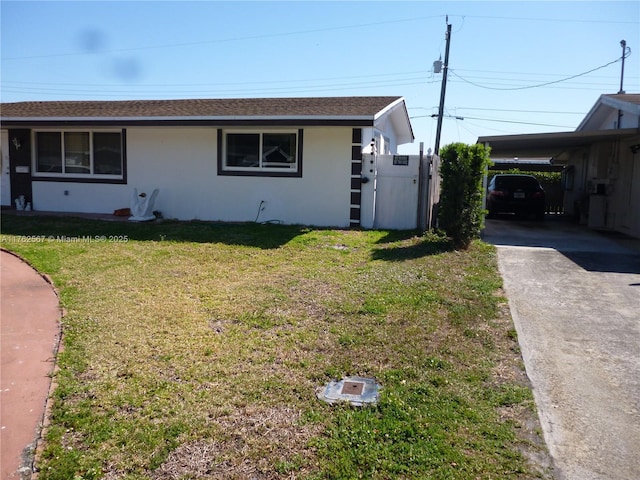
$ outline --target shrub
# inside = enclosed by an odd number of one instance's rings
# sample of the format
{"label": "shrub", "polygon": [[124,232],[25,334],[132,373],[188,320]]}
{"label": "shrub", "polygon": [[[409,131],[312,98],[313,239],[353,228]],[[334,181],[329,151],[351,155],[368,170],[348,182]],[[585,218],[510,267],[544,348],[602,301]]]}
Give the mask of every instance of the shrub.
{"label": "shrub", "polygon": [[469,145],[461,143],[454,143],[446,146],[440,151],[441,161],[440,171],[441,179],[441,194],[438,215],[439,226],[452,240],[456,248],[466,249],[474,238],[478,238],[484,225],[483,190],[482,184],[483,176],[491,162],[488,148],[479,144]]}

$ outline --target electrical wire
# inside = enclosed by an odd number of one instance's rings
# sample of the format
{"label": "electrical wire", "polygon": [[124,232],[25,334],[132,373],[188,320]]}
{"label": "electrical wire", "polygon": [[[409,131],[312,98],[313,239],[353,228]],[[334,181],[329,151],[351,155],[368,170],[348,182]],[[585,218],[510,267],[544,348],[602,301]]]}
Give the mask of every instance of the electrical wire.
{"label": "electrical wire", "polygon": [[[528,113],[560,114],[580,115],[584,116],[585,112],[566,112],[550,110],[533,110],[511,109],[484,108],[476,107],[450,107],[454,110],[463,110],[486,111],[505,112]],[[430,107],[408,107],[409,110],[431,110],[437,114],[438,106],[434,106]]]}
{"label": "electrical wire", "polygon": [[259,95],[285,95],[311,93],[360,90],[384,87],[394,87],[424,85],[424,81],[420,80],[410,81],[399,81],[395,83],[376,84],[338,84],[322,86],[283,87],[254,90],[241,89],[223,90],[191,90],[178,93],[174,91],[150,91],[146,89],[138,90],[128,86],[116,91],[95,90],[35,89],[2,86],[2,93],[18,93],[59,95],[81,97],[92,96],[106,98],[132,98],[139,99],[170,95],[174,98],[190,98],[195,95],[206,97],[225,97]]}
{"label": "electrical wire", "polygon": [[86,55],[90,54],[119,53],[135,51],[158,49],[186,47],[250,40],[260,40],[264,39],[334,31],[341,30],[348,30],[399,23],[413,22],[443,17],[445,15],[433,15],[428,16],[391,20],[361,24],[346,25],[305,30],[273,33],[247,36],[189,42],[133,47],[118,49],[75,52],[57,53],[16,57],[4,57],[3,60],[8,61],[36,59],[71,56]]}
{"label": "electrical wire", "polygon": [[[441,81],[434,77],[428,78],[429,71],[421,70],[413,71],[332,77],[306,78],[297,79],[233,82],[182,83],[137,83],[123,86],[115,83],[77,83],[65,82],[61,83],[41,82],[25,82],[2,79],[2,91],[7,93],[50,94],[68,94],[74,96],[85,94],[107,97],[133,96],[136,90],[144,90],[144,96],[175,95],[175,88],[180,88],[184,96],[193,95],[202,95],[267,94],[282,91],[296,92],[317,91],[329,91],[365,88],[375,85],[382,87],[390,87],[410,85],[430,85]],[[550,85],[564,80],[565,86],[554,87],[587,90],[601,90],[610,86],[610,82],[572,83],[562,79],[543,82]],[[465,81],[470,82],[472,78],[507,80],[503,77],[473,76],[464,76]],[[514,75],[531,75],[526,73],[510,72],[498,72],[468,69],[469,72],[508,73]],[[498,84],[494,89],[507,89],[506,84]],[[452,76],[451,83],[457,83],[462,81]],[[228,86],[257,88],[229,89]],[[512,89],[526,88],[516,83]],[[594,89],[581,87],[593,85]],[[599,78],[614,78],[612,77],[600,76]],[[514,78],[513,81],[518,82],[522,80]],[[491,88],[486,83],[483,88]]]}
{"label": "electrical wire", "polygon": [[[518,124],[540,126],[563,128],[573,128],[575,127],[563,125],[550,124],[512,120],[499,119],[489,118],[462,116],[444,115],[443,118],[455,119],[460,121],[469,119],[474,120],[493,122],[505,123],[512,124]],[[423,118],[436,118],[438,115],[421,115],[419,116],[413,116],[409,117],[410,119]]]}
{"label": "electrical wire", "polygon": [[551,127],[564,128],[573,128],[575,127],[563,125],[549,124],[530,122],[517,121],[513,120],[507,120],[487,118],[473,117],[469,117],[465,116],[464,119],[478,120],[483,121],[495,122],[513,124],[517,124],[530,125]]}
{"label": "electrical wire", "polygon": [[[232,82],[181,83],[136,83],[136,86],[147,88],[152,87],[207,87],[247,85],[282,84],[293,83],[314,82],[335,81],[355,79],[370,79],[374,77],[394,77],[398,76],[402,79],[408,76],[422,75],[427,75],[431,72],[424,69],[404,72],[368,74],[334,77],[305,78],[282,80],[266,80],[254,81]],[[47,85],[78,87],[76,86],[93,87],[104,87],[117,86],[113,83],[57,83],[53,84],[46,82],[22,82],[8,81],[3,78],[2,84],[9,84],[16,83],[20,85],[49,86]]]}
{"label": "electrical wire", "polygon": [[577,78],[607,67],[620,61],[624,58],[627,58],[631,53],[630,49],[628,49],[629,53],[614,60],[608,63],[584,72],[561,79],[539,84],[519,87],[510,87],[506,88],[498,87],[491,87],[475,83],[468,80],[455,73],[455,70],[451,69],[450,73],[461,80],[467,83],[477,87],[492,90],[508,90],[508,91],[529,89],[542,87],[560,83]]}
{"label": "electrical wire", "polygon": [[[498,70],[500,71],[492,70],[486,70],[470,69],[456,68],[456,71],[461,72],[463,71],[468,72],[487,73],[503,75],[505,74],[512,75],[524,75],[528,76],[553,77],[559,76],[564,77],[569,75],[565,74],[550,73],[538,72],[520,72],[508,71]],[[590,78],[600,78],[607,79],[616,78],[616,75],[595,75]],[[630,78],[640,78],[640,75],[631,75]]]}
{"label": "electrical wire", "polygon": [[543,18],[521,17],[496,16],[482,15],[469,15],[449,14],[450,17],[461,17],[483,19],[508,20],[537,21],[541,22],[580,23],[614,24],[621,24],[636,25],[639,21],[601,20],[603,19],[591,20],[582,20],[574,18]]}
{"label": "electrical wire", "polygon": [[567,112],[547,110],[531,110],[509,109],[481,108],[472,107],[455,107],[455,109],[462,110],[487,111],[505,112],[528,113],[533,113],[554,114],[579,115],[584,116],[586,112]]}

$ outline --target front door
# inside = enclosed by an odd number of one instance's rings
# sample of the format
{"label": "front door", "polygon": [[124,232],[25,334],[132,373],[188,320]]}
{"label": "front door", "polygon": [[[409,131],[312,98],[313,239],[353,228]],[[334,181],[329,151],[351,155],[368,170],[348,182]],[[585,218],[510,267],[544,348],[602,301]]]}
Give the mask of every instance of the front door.
{"label": "front door", "polygon": [[10,172],[9,155],[9,150],[8,131],[3,129],[0,133],[0,143],[1,157],[0,168],[1,172],[0,183],[0,198],[2,206],[11,206]]}

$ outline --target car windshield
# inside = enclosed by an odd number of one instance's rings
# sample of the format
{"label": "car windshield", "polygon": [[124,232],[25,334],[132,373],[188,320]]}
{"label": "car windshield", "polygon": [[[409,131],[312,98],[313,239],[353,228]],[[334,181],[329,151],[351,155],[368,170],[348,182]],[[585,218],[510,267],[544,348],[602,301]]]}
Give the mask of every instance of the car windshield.
{"label": "car windshield", "polygon": [[537,180],[533,177],[527,176],[502,176],[496,178],[495,185],[496,189],[535,189],[539,188],[539,184]]}

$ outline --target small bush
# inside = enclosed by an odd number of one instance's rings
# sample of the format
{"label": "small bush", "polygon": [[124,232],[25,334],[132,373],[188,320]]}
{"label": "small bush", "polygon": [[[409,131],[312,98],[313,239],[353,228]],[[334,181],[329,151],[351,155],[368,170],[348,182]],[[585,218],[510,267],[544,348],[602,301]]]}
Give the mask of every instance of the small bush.
{"label": "small bush", "polygon": [[459,143],[446,145],[441,151],[441,164],[440,168],[441,182],[441,194],[438,218],[440,227],[452,240],[456,248],[466,249],[474,238],[479,237],[484,221],[482,178],[491,162],[488,148],[481,144],[470,145]]}

